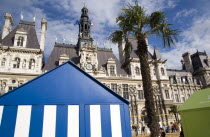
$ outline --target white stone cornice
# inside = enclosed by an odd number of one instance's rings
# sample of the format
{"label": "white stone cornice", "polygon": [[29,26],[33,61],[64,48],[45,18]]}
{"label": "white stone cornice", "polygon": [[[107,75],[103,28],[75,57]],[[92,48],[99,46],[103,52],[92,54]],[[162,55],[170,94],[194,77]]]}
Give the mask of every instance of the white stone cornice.
{"label": "white stone cornice", "polygon": [[6,51],[9,52],[7,51],[16,52],[29,53],[42,54],[43,53],[40,49],[36,49],[28,48],[18,47],[4,46],[0,46],[0,50]]}

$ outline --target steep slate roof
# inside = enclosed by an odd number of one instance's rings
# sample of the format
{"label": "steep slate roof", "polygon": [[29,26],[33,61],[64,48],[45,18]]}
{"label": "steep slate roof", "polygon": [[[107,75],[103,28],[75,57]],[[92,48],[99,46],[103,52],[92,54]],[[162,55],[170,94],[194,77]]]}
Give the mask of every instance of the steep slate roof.
{"label": "steep slate roof", "polygon": [[154,51],[153,58],[159,60],[157,59],[161,59],[161,55],[157,48],[154,48]]}
{"label": "steep slate roof", "polygon": [[[132,49],[133,47],[130,57],[135,58],[140,58],[136,55],[135,51],[136,53],[137,47],[137,40],[133,38],[129,38],[129,41],[132,45]],[[153,55],[149,52],[148,53],[148,59],[153,59]]]}
{"label": "steep slate roof", "polygon": [[209,67],[208,64],[207,60],[206,60],[208,56],[207,55],[205,52],[197,52],[193,54],[192,53],[191,58],[194,70],[195,71],[199,70],[200,68]]}
{"label": "steep slate roof", "polygon": [[100,49],[99,47],[98,52],[98,54],[97,58],[98,56],[98,61],[99,67],[101,66],[105,67],[108,59],[112,58],[114,59],[116,64],[117,74],[127,75],[126,71],[120,67],[123,65],[118,61],[118,60],[112,51],[113,50]]}
{"label": "steep slate roof", "polygon": [[167,69],[167,72],[168,76],[175,76],[177,72],[181,77],[184,76],[191,75],[191,73],[184,70],[179,70],[171,69]]}
{"label": "steep slate roof", "polygon": [[20,21],[19,25],[12,30],[2,41],[2,45],[9,46],[13,46],[14,44],[14,42],[15,34],[18,29],[22,29],[27,32],[27,41],[26,46],[27,48],[40,49],[40,47],[37,37],[35,27],[35,23],[31,22],[24,21]]}
{"label": "steep slate roof", "polygon": [[80,59],[79,58],[78,54],[77,56],[76,46],[74,45],[65,44],[55,43],[55,44],[54,48],[49,57],[44,67],[44,70],[50,70],[58,66],[59,64],[59,59],[60,55],[65,54],[69,57],[69,59],[75,63],[76,64],[78,64]]}
{"label": "steep slate roof", "polygon": [[[44,67],[44,70],[50,70],[54,68],[59,65],[59,59],[60,55],[65,54],[68,56],[70,60],[77,64],[80,62],[80,58],[77,53],[77,49],[76,45],[62,44],[56,43],[53,50]],[[113,58],[115,60],[116,64],[117,74],[127,75],[126,71],[125,70],[121,68],[121,64],[120,63],[112,51],[113,50],[102,48],[98,48],[97,56],[98,58],[98,67],[100,68],[101,66],[105,68],[106,68],[106,64],[108,59]]]}
{"label": "steep slate roof", "polygon": [[[70,61],[69,61],[43,74],[24,84],[0,96],[0,105],[55,105],[72,104],[116,104],[114,103],[121,104],[123,103],[128,104],[130,103],[125,99],[107,87],[90,75],[81,69],[76,65]],[[81,83],[82,80],[82,85]]]}

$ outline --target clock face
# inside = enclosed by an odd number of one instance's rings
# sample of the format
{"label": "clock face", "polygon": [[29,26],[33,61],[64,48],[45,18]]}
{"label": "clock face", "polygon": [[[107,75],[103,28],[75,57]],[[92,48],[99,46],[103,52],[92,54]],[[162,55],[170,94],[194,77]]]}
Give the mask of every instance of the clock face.
{"label": "clock face", "polygon": [[90,70],[92,69],[92,64],[87,64],[86,67],[89,71]]}

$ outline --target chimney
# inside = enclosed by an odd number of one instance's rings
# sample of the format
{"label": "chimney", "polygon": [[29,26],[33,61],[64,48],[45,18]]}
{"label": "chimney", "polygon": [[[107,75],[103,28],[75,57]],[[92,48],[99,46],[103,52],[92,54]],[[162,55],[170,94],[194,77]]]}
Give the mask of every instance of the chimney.
{"label": "chimney", "polygon": [[183,59],[183,64],[185,68],[188,72],[193,72],[193,67],[191,57],[189,52],[187,52],[182,55]]}
{"label": "chimney", "polygon": [[5,24],[3,28],[2,37],[2,39],[6,37],[11,31],[12,29],[13,24],[14,26],[13,21],[13,19],[11,14],[10,13],[6,13],[4,17],[5,17]]}
{"label": "chimney", "polygon": [[40,47],[41,50],[44,51],[44,47],[46,36],[47,25],[47,21],[44,17],[41,22],[41,34]]}

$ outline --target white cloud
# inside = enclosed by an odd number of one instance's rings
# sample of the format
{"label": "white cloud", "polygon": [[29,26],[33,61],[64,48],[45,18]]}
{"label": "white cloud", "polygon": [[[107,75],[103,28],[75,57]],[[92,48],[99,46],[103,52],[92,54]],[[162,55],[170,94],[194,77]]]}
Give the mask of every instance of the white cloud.
{"label": "white cloud", "polygon": [[[139,0],[139,2],[138,2],[140,6],[143,6],[148,14],[151,14],[152,12],[162,10],[168,8],[174,8],[176,5],[178,1],[172,0]],[[133,0],[125,0],[127,4],[128,3],[132,3],[132,5],[135,1]]]}
{"label": "white cloud", "polygon": [[179,43],[178,41],[176,48],[168,52],[162,53],[164,57],[164,58],[168,59],[168,66],[171,68],[181,68],[181,64],[180,61],[182,58],[182,54],[188,51],[192,54],[196,52],[198,49],[198,51],[202,51],[206,50],[206,51],[209,56],[210,52],[210,47],[209,49],[210,43],[210,15],[205,14],[205,15],[197,17],[196,16],[193,20],[192,26],[181,33],[181,37],[183,38]]}
{"label": "white cloud", "polygon": [[[82,0],[52,0],[26,0],[18,1],[10,0],[3,2],[7,3],[7,7],[13,7],[18,8],[18,12],[14,12],[15,20],[19,20],[20,9],[24,10],[24,18],[31,21],[36,12],[36,16],[37,14],[36,26],[38,37],[40,39],[40,34],[41,28],[40,24],[42,17],[46,17],[48,21],[48,25],[47,36],[45,46],[45,57],[48,57],[52,50],[55,42],[55,37],[57,37],[59,42],[63,42],[62,39],[64,38],[66,39],[66,43],[70,43],[70,39],[72,38],[75,45],[77,42],[78,30],[78,26],[73,25],[76,20],[80,18],[81,13],[81,9],[84,5]],[[112,48],[117,57],[118,53],[117,45],[112,44],[107,41],[107,38],[113,29],[117,27],[116,22],[116,18],[123,5],[127,4],[128,2],[133,3],[132,0],[108,0],[104,1],[98,0],[89,0],[85,2],[89,10],[89,15],[91,20],[94,24],[94,27],[92,27],[92,31],[94,40],[98,42],[100,47],[104,47],[103,42],[107,48]],[[148,14],[154,11],[161,10],[168,8],[172,8],[176,6],[176,2],[173,0],[142,0],[138,2],[146,9]],[[60,14],[59,18],[52,17],[46,12],[45,12],[48,8],[52,9],[54,13]],[[40,9],[43,7],[47,8],[47,9]],[[63,19],[60,18],[63,17]]]}
{"label": "white cloud", "polygon": [[184,17],[191,16],[197,13],[198,11],[195,9],[188,9],[190,10],[184,9],[186,10],[182,10],[176,13],[176,18],[180,17]]}

